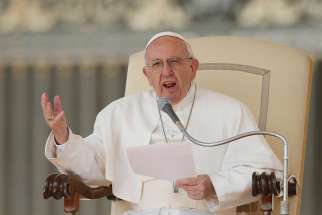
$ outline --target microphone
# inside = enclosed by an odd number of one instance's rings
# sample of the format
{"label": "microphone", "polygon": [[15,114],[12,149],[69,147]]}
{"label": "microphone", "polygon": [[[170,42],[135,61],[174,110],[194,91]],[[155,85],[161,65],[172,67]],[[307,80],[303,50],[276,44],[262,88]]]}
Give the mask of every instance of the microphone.
{"label": "microphone", "polygon": [[280,203],[280,215],[289,215],[288,202],[288,181],[287,177],[288,173],[288,143],[287,139],[283,136],[277,133],[269,131],[251,131],[236,135],[235,136],[218,141],[208,142],[201,141],[196,139],[189,134],[184,127],[180,121],[178,117],[174,111],[169,101],[166,97],[159,97],[157,101],[159,109],[167,113],[172,120],[183,133],[185,137],[195,144],[204,147],[214,147],[222,145],[227,144],[236,140],[251,136],[264,135],[271,136],[279,139],[283,146],[283,189],[282,193],[283,195],[283,199]]}
{"label": "microphone", "polygon": [[180,120],[174,111],[171,104],[170,103],[168,98],[166,97],[159,97],[157,101],[159,109],[163,111],[168,114],[168,115],[181,131],[184,132],[185,130],[183,125],[180,121]]}

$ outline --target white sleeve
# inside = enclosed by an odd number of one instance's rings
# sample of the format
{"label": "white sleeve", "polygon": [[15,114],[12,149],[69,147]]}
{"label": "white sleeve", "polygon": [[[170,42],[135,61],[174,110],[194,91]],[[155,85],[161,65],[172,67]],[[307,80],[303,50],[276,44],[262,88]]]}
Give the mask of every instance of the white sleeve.
{"label": "white sleeve", "polygon": [[73,132],[69,129],[69,137],[66,143],[62,145],[57,146],[54,137],[53,132],[51,132],[47,140],[45,150],[45,155],[51,163],[53,163],[61,173],[70,174],[75,174],[81,177],[86,183],[96,185],[106,184],[107,182],[105,178],[105,169],[106,151],[104,147],[103,142],[100,137],[100,135],[96,132],[94,127],[94,132],[86,138],[82,138],[81,136],[73,134]]}
{"label": "white sleeve", "polygon": [[[224,160],[223,159],[221,170],[210,176],[211,179],[216,192],[217,200],[216,199],[209,204],[213,209],[234,207],[252,202],[257,200],[257,198],[253,197],[251,193],[252,181],[252,173],[255,171],[276,171],[278,174],[282,169],[281,163],[272,151],[270,147],[266,142],[264,138],[260,136],[252,136],[230,143],[225,153]],[[239,121],[239,125],[236,134],[239,134],[244,132],[258,130],[255,122],[246,107],[242,106],[241,116]]]}

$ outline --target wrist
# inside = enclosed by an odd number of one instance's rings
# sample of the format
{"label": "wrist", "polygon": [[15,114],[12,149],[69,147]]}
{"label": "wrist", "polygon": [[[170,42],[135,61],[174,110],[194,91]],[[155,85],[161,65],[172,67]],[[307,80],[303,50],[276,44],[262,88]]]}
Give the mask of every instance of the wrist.
{"label": "wrist", "polygon": [[69,135],[69,129],[67,126],[65,129],[57,130],[53,130],[54,135],[54,139],[56,143],[56,144],[60,145],[66,143],[68,139]]}

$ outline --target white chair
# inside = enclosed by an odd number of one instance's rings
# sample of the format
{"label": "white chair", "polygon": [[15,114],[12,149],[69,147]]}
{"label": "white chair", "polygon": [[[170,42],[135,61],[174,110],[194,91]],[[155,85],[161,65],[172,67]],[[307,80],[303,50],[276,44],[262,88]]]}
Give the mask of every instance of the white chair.
{"label": "white chair", "polygon": [[[262,130],[274,131],[286,136],[289,142],[289,174],[295,175],[298,182],[297,195],[290,198],[290,214],[300,214],[301,197],[303,182],[304,157],[307,138],[309,109],[312,78],[312,60],[308,54],[300,50],[294,49],[283,45],[251,38],[227,37],[202,37],[189,40],[196,58],[200,60],[200,66],[196,81],[199,86],[221,92],[236,98],[247,104],[257,120],[259,128]],[[144,55],[143,51],[130,56],[128,70],[125,94],[128,95],[139,91],[148,89],[149,85],[142,73],[142,69],[144,65]],[[266,138],[279,158],[282,158],[283,147],[274,138]],[[126,203],[118,202],[114,202],[112,206],[112,214],[119,215],[122,210],[126,209]],[[278,214],[278,207],[273,213]]]}

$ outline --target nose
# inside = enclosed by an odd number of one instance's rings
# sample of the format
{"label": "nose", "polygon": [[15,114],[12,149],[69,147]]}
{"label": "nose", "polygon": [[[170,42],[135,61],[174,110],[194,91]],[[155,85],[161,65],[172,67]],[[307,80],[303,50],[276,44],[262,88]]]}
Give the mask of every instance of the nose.
{"label": "nose", "polygon": [[163,65],[162,71],[162,75],[167,76],[172,75],[173,74],[173,70],[171,66],[170,66],[168,62],[165,62]]}

